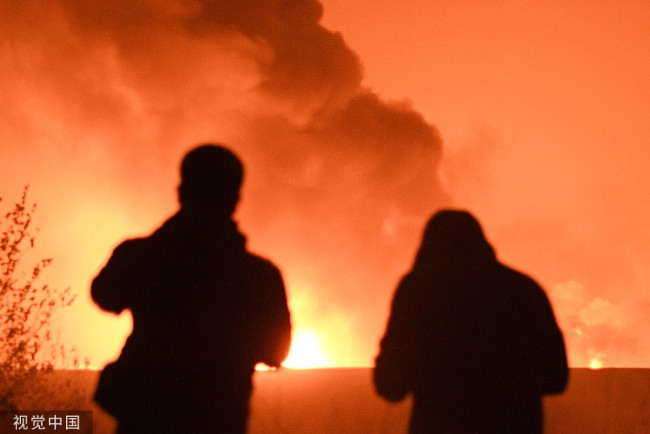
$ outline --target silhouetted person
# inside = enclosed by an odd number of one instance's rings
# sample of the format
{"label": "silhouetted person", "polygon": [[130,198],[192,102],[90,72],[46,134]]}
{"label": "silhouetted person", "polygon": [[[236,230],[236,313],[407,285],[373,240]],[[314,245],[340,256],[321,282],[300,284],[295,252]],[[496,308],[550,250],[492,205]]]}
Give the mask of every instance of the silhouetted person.
{"label": "silhouetted person", "polygon": [[410,424],[410,433],[541,433],[543,422],[541,395],[562,392],[567,384],[568,370],[564,342],[547,297],[539,285],[528,277],[498,262],[477,221],[468,212],[445,210],[435,214],[428,223],[412,269],[401,279],[392,302],[392,308],[374,371],[374,381],[377,392],[389,401],[398,402],[410,393],[414,396],[414,404]]}
{"label": "silhouetted person", "polygon": [[133,330],[116,362],[105,366],[94,399],[117,418],[119,433],[245,433],[254,367],[259,362],[278,368],[287,355],[290,344],[290,318],[283,281],[277,268],[271,262],[247,252],[244,238],[231,218],[238,201],[244,171],[240,160],[226,148],[214,145],[203,145],[189,152],[181,163],[180,210],[149,237],[125,241],[116,248],[107,264],[92,283],[92,299],[103,309],[117,313],[129,308],[133,316]]}

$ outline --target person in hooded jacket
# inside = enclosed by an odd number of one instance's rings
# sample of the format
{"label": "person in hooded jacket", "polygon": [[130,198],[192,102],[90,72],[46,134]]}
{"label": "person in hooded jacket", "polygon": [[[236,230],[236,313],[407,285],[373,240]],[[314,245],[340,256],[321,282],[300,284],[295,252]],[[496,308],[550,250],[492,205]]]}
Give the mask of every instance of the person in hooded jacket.
{"label": "person in hooded jacket", "polygon": [[441,210],[429,220],[412,268],[401,280],[394,295],[390,314],[373,372],[374,384],[379,395],[392,402],[401,401],[409,392],[414,397],[410,424],[410,433],[541,433],[543,429],[542,395],[562,393],[568,381],[568,367],[563,337],[546,294],[534,280],[498,261],[477,220],[467,211]]}
{"label": "person in hooded jacket", "polygon": [[244,433],[246,429],[254,369],[257,362],[278,368],[288,354],[291,338],[291,325],[284,284],[279,270],[268,260],[247,252],[245,237],[240,233],[232,216],[238,202],[244,167],[237,156],[223,146],[208,144],[190,150],[181,163],[181,183],[179,189],[180,210],[149,237],[126,240],[116,248],[106,265],[91,283],[92,299],[103,309],[118,314],[129,308],[133,317],[133,329],[117,361],[107,365],[101,375],[94,399],[118,420],[118,433]]}

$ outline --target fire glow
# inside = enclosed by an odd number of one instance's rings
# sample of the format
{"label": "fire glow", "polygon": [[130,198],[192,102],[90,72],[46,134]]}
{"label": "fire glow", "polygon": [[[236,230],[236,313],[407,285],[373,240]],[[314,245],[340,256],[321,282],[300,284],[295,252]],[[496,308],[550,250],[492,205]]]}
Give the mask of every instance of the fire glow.
{"label": "fire glow", "polygon": [[315,332],[303,329],[299,329],[294,335],[290,352],[287,358],[283,364],[283,366],[291,368],[321,368],[334,366],[333,362],[329,360],[323,349],[318,336]]}

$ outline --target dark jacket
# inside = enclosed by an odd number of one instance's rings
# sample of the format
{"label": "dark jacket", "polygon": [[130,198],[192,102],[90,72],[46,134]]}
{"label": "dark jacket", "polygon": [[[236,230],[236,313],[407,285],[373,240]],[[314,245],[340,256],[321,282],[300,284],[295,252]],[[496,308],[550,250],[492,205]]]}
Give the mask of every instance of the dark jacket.
{"label": "dark jacket", "polygon": [[284,285],[279,271],[270,261],[246,252],[244,238],[231,220],[217,224],[194,218],[180,211],[150,237],[126,241],[116,248],[108,263],[92,283],[92,298],[101,308],[117,313],[129,308],[133,316],[133,330],[116,362],[108,365],[102,373],[95,399],[122,423],[156,420],[169,427],[182,426],[184,432],[244,432],[252,386],[252,374],[258,361],[277,368],[287,355],[290,344],[290,319]]}
{"label": "dark jacket", "polygon": [[379,394],[391,401],[399,401],[411,392],[415,398],[410,432],[477,433],[542,433],[542,395],[562,392],[567,384],[568,369],[563,338],[546,295],[539,285],[527,276],[499,263],[487,246],[485,254],[458,261],[443,261],[433,268],[415,268],[401,280],[393,299],[391,312],[374,371],[374,381]]}

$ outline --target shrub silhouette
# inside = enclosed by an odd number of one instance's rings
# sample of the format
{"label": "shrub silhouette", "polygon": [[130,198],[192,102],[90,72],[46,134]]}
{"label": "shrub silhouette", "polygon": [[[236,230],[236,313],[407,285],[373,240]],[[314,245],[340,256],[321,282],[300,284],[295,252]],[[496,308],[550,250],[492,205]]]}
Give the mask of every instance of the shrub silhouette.
{"label": "shrub silhouette", "polygon": [[55,362],[65,358],[65,349],[58,345],[50,321],[54,313],[60,308],[70,306],[75,298],[69,287],[61,290],[40,283],[39,278],[43,269],[51,264],[52,258],[38,260],[31,268],[25,269],[22,265],[25,253],[34,247],[35,239],[31,224],[36,205],[27,203],[28,186],[24,190],[21,200],[0,221],[0,409],[17,410],[19,395],[26,385],[31,374],[40,371],[53,370]]}

